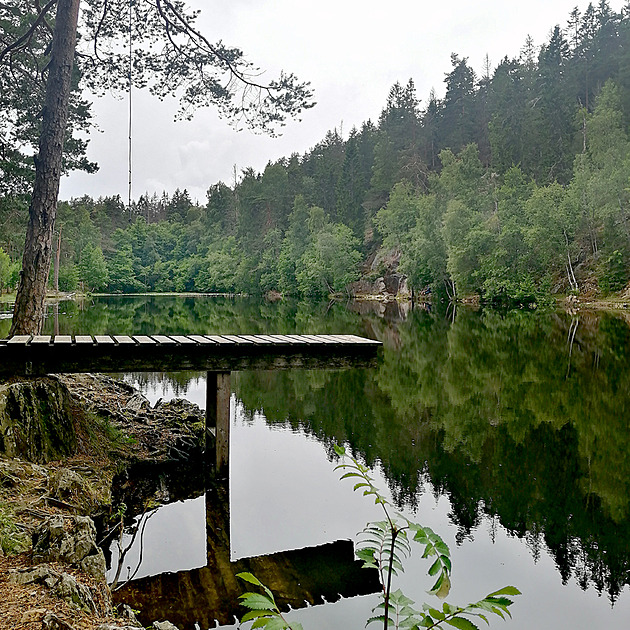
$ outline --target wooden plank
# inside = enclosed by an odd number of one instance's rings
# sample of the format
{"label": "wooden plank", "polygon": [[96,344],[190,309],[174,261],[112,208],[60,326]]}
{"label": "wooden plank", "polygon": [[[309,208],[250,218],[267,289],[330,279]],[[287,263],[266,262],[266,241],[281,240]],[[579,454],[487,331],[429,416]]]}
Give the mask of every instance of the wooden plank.
{"label": "wooden plank", "polygon": [[169,335],[173,340],[180,344],[185,345],[195,345],[196,343],[194,340],[184,335]]}
{"label": "wooden plank", "polygon": [[129,336],[125,335],[114,335],[113,337],[115,341],[118,345],[136,345],[134,340]]}
{"label": "wooden plank", "polygon": [[189,335],[189,338],[195,341],[196,343],[204,345],[216,345],[217,343],[216,341],[209,339],[209,338],[202,335]]}
{"label": "wooden plank", "polygon": [[37,345],[44,344],[49,344],[51,340],[51,336],[49,335],[35,335],[32,340],[31,343],[32,345],[37,344]]}
{"label": "wooden plank", "polygon": [[153,335],[152,337],[158,344],[163,345],[175,345],[176,341],[167,336],[163,335]]}
{"label": "wooden plank", "polygon": [[272,340],[266,339],[261,335],[241,335],[240,337],[247,340],[251,341],[257,345],[273,345],[274,342]]}
{"label": "wooden plank", "polygon": [[135,342],[141,345],[156,345],[157,343],[155,340],[148,336],[144,335],[140,335],[136,336],[135,335],[132,337]]}
{"label": "wooden plank", "polygon": [[257,337],[263,338],[276,345],[291,345],[292,342],[281,335],[257,335]]}
{"label": "wooden plank", "polygon": [[8,340],[8,344],[11,345],[25,345],[30,341],[31,337],[30,335],[20,335],[12,337]]}
{"label": "wooden plank", "polygon": [[330,344],[335,343],[331,341],[324,338],[320,335],[301,335],[302,338],[306,341],[313,343]]}
{"label": "wooden plank", "polygon": [[85,335],[78,335],[76,336],[75,337],[75,343],[78,345],[86,345],[90,344],[90,345],[94,343],[94,341],[91,336]]}
{"label": "wooden plank", "polygon": [[234,341],[235,343],[242,344],[250,345],[254,343],[254,342],[248,339],[246,339],[242,336],[232,335],[222,335],[223,338]]}
{"label": "wooden plank", "polygon": [[301,344],[304,345],[309,343],[313,344],[314,343],[324,343],[319,341],[315,342],[316,341],[310,341],[305,338],[304,335],[290,334],[292,335],[282,335],[282,337],[286,338],[293,341],[293,343]]}
{"label": "wooden plank", "polygon": [[53,344],[56,345],[67,345],[72,344],[72,337],[69,335],[56,335],[53,339]]}
{"label": "wooden plank", "polygon": [[335,337],[343,337],[355,344],[364,345],[381,345],[381,342],[367,338],[360,337],[355,335],[335,335]]}
{"label": "wooden plank", "polygon": [[319,338],[318,336],[312,335],[301,334],[299,336],[302,341],[302,343],[307,344],[324,344],[329,343],[324,340]]}
{"label": "wooden plank", "polygon": [[114,339],[110,336],[102,335],[98,335],[100,336],[95,336],[95,340],[98,345],[114,345],[115,343]]}
{"label": "wooden plank", "polygon": [[288,335],[273,334],[271,335],[265,335],[269,338],[286,345],[294,345],[302,342],[299,340],[297,340]]}
{"label": "wooden plank", "polygon": [[214,342],[223,345],[231,345],[235,344],[235,341],[228,339],[223,336],[213,335],[205,335],[205,337]]}
{"label": "wooden plank", "polygon": [[347,339],[343,336],[337,335],[321,335],[324,339],[329,340],[335,343],[348,344],[352,344],[353,342],[351,340]]}

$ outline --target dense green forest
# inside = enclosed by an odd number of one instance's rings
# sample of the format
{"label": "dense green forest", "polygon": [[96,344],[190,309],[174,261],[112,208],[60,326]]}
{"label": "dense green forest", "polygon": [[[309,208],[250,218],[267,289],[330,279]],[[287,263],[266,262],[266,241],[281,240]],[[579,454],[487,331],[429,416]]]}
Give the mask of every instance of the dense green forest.
{"label": "dense green forest", "polygon": [[[161,291],[236,292],[318,295],[345,291],[362,276],[363,286],[394,269],[407,275],[410,287],[461,297],[476,294],[486,301],[534,302],[553,292],[609,292],[624,289],[630,276],[630,3],[618,14],[604,1],[570,13],[565,27],[556,26],[542,47],[527,38],[518,58],[504,58],[493,70],[488,62],[478,75],[463,57],[453,53],[444,96],[419,100],[412,80],[393,85],[378,120],[352,129],[347,140],[335,129],[308,152],[270,162],[261,174],[245,168],[230,185],[219,182],[208,187],[206,205],[192,201],[185,189],[170,195],[143,195],[128,208],[119,197],[93,199],[88,196],[60,203],[57,226],[59,237],[59,288],[120,292]],[[32,175],[22,162],[11,171],[11,158],[4,156],[0,166],[4,179],[0,200],[0,290],[16,282],[28,209],[25,181]]]}

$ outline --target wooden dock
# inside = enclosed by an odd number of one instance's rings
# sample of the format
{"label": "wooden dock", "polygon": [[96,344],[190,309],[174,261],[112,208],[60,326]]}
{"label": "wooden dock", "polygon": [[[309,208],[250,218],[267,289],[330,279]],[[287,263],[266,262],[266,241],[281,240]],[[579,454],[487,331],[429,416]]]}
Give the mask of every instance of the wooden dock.
{"label": "wooden dock", "polygon": [[86,335],[18,336],[0,340],[0,376],[38,376],[53,373],[163,371],[195,370],[217,372],[228,372],[244,370],[309,369],[368,367],[374,364],[380,342],[353,335],[136,335],[90,336]]}

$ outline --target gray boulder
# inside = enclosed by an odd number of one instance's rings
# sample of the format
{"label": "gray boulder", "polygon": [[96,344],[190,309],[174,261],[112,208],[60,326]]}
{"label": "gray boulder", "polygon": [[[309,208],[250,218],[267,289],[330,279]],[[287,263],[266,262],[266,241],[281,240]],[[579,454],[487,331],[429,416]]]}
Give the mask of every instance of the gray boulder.
{"label": "gray boulder", "polygon": [[[59,572],[46,565],[17,570],[10,570],[9,581],[21,585],[42,584],[49,588],[52,594],[61,599],[68,601],[89,612],[97,612],[97,608],[89,588],[82,584],[78,583],[74,577],[68,574]],[[43,626],[53,628],[56,626]]]}
{"label": "gray boulder", "polygon": [[60,515],[56,515],[45,521],[37,527],[33,534],[33,561],[38,562],[49,562],[54,561],[63,562],[80,568],[87,573],[97,578],[103,578],[106,570],[106,564],[102,549],[96,544],[96,529],[91,518],[82,516],[64,517]]}

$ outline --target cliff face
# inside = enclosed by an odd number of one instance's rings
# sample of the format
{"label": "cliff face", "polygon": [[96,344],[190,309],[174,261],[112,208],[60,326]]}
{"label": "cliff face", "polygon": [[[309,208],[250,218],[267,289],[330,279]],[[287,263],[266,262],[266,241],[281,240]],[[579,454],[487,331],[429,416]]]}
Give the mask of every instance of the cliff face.
{"label": "cliff face", "polygon": [[60,382],[51,377],[10,383],[0,385],[0,452],[10,457],[19,457],[33,462],[44,463],[72,455],[76,452],[77,438],[72,420],[70,394],[67,388]]}

